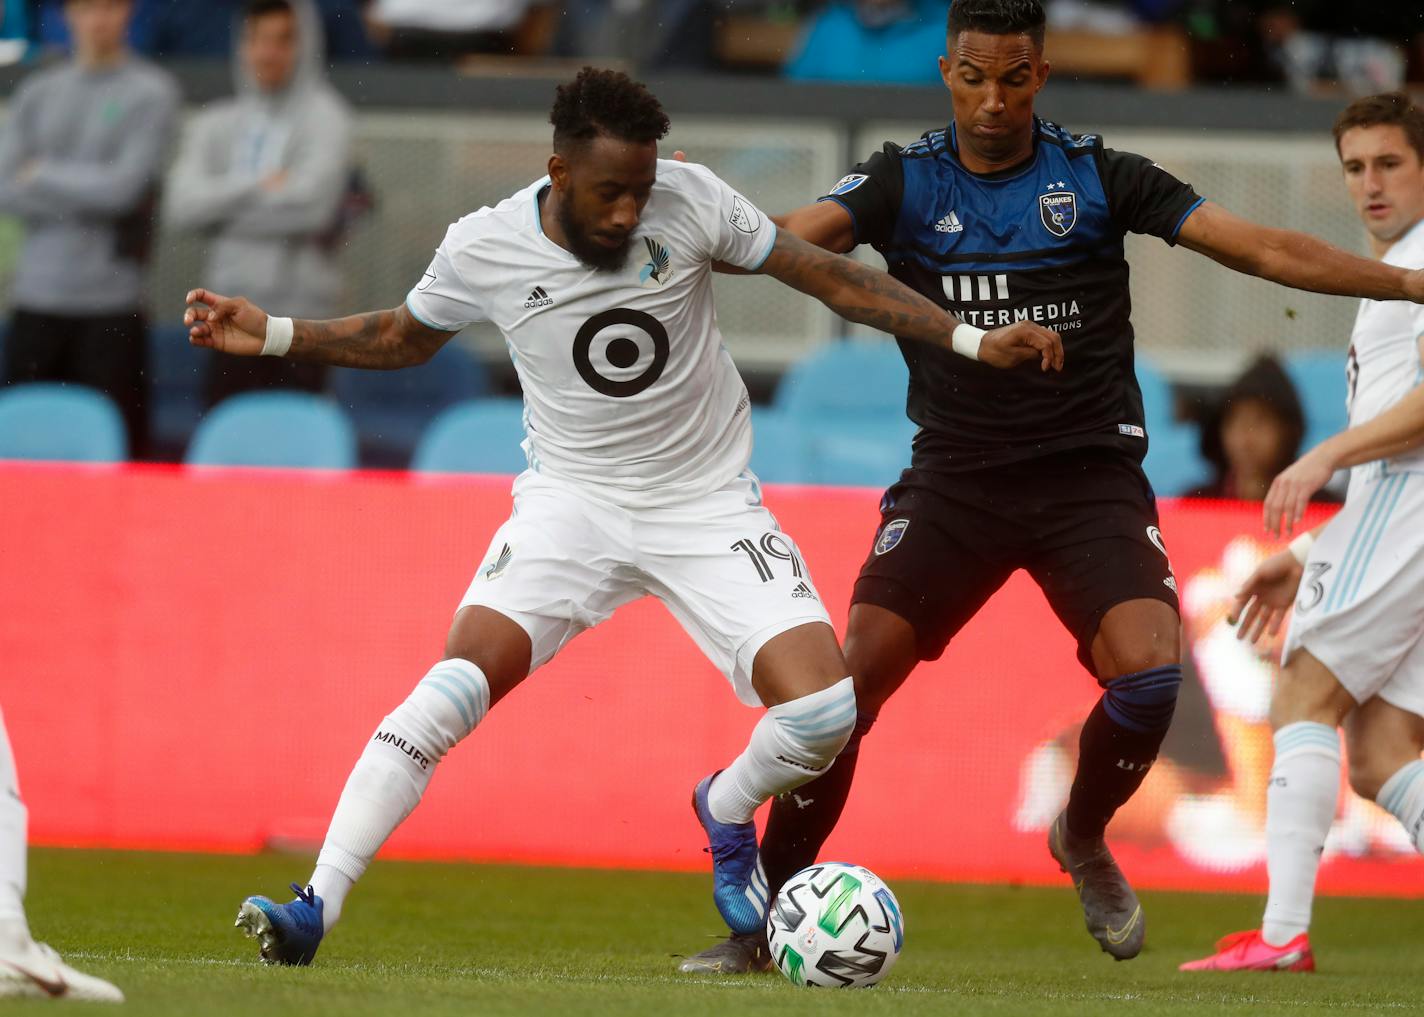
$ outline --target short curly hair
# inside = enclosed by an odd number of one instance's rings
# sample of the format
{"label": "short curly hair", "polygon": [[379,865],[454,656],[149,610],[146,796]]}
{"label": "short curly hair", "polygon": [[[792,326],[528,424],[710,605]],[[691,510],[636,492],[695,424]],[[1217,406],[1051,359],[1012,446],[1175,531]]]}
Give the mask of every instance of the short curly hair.
{"label": "short curly hair", "polygon": [[1044,43],[1046,24],[1045,10],[1040,0],[954,0],[947,16],[947,33],[951,41],[967,30],[997,35],[1026,34],[1039,49]]}
{"label": "short curly hair", "polygon": [[554,148],[561,152],[585,144],[601,134],[621,140],[641,143],[660,140],[669,132],[670,122],[657,98],[641,83],[634,81],[622,72],[585,66],[572,81],[558,87],[549,119],[554,128]]}

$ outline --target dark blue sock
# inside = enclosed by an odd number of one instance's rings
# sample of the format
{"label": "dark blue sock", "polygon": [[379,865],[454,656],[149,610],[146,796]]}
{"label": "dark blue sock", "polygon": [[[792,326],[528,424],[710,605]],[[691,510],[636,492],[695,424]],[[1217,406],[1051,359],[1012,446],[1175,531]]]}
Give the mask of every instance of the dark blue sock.
{"label": "dark blue sock", "polygon": [[1100,838],[1113,815],[1137,791],[1155,759],[1171,721],[1182,676],[1181,666],[1174,664],[1125,675],[1104,684],[1105,691],[1085,722],[1081,734],[1078,766],[1067,807],[1068,831],[1079,838]]}

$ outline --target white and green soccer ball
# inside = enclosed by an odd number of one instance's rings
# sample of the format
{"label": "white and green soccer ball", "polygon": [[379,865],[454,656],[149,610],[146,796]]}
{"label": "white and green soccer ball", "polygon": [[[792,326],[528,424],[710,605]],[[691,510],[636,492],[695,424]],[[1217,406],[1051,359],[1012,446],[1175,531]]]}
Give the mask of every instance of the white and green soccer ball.
{"label": "white and green soccer ball", "polygon": [[884,882],[864,867],[836,862],[813,865],[795,874],[785,883],[769,912],[767,929],[772,958],[781,972],[796,985],[841,988],[874,986],[892,969],[903,945],[904,920],[896,898]]}

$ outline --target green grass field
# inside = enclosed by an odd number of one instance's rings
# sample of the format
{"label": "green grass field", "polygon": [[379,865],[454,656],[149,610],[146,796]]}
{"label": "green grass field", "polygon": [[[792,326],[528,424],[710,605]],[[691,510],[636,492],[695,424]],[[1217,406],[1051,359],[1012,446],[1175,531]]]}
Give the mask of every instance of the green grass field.
{"label": "green grass field", "polygon": [[[1261,902],[1249,897],[1143,894],[1149,922],[1148,949],[1132,963],[1113,963],[1084,932],[1072,890],[957,886],[895,881],[906,918],[906,949],[887,983],[868,991],[798,990],[777,975],[692,980],[675,972],[679,954],[708,946],[717,928],[705,877],[689,875],[378,862],[349,901],[346,915],[310,969],[273,969],[257,964],[255,945],[231,926],[241,897],[257,891],[289,900],[285,884],[308,873],[309,860],[273,855],[239,857],[33,850],[28,904],[33,928],[77,965],[114,980],[128,993],[130,1013],[211,1017],[229,1014],[443,1015],[561,1013],[625,1015],[862,1014],[1209,1014],[1424,1013],[1424,909],[1419,902],[1325,899],[1317,903],[1314,941],[1321,972],[1315,975],[1186,976],[1174,969],[1225,932],[1255,924]],[[90,1006],[36,1002],[0,1004],[6,1013],[40,1008],[94,1012]]]}

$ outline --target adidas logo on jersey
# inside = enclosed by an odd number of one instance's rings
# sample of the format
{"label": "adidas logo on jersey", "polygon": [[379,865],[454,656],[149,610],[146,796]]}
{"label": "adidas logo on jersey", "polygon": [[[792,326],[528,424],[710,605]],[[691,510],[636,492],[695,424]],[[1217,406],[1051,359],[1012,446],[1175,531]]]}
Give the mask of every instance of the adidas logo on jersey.
{"label": "adidas logo on jersey", "polygon": [[524,303],[524,308],[538,308],[552,305],[554,302],[542,286],[536,286]]}
{"label": "adidas logo on jersey", "polygon": [[938,232],[949,234],[958,233],[962,232],[964,228],[957,216],[956,211],[952,210],[934,224],[934,229]]}
{"label": "adidas logo on jersey", "polygon": [[807,585],[804,581],[797,583],[791,594],[793,599],[799,598],[804,599],[818,599],[815,594]]}

